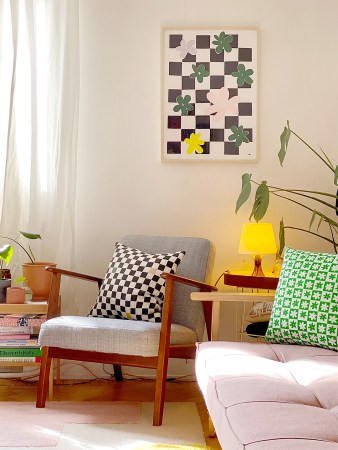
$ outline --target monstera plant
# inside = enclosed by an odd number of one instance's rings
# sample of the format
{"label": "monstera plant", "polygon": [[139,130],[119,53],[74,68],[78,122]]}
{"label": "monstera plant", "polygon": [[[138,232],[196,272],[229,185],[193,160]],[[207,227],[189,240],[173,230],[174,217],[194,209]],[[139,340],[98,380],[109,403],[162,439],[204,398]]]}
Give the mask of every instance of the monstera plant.
{"label": "monstera plant", "polygon": [[279,247],[279,255],[281,257],[285,243],[285,230],[291,229],[301,231],[315,236],[332,244],[335,253],[338,252],[338,241],[337,237],[338,231],[338,223],[336,217],[338,214],[338,198],[337,194],[338,176],[338,165],[334,164],[323,150],[318,151],[311,146],[294,131],[290,127],[288,121],[280,137],[281,146],[278,155],[281,166],[285,160],[290,138],[292,137],[303,143],[308,150],[326,166],[332,178],[333,187],[332,191],[337,193],[309,190],[295,189],[280,187],[270,184],[266,180],[262,181],[257,181],[252,178],[252,174],[244,173],[242,176],[242,188],[236,204],[236,214],[241,207],[250,197],[252,190],[252,186],[257,187],[250,217],[259,222],[265,215],[268,209],[271,195],[285,199],[308,211],[310,215],[309,224],[307,229],[284,224],[283,217],[280,222],[279,237],[280,244]]}

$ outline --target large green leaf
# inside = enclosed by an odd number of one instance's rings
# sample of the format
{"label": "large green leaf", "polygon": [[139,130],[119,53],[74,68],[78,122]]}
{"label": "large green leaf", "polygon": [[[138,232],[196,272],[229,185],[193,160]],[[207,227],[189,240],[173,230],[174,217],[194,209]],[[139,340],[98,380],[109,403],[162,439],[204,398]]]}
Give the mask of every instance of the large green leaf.
{"label": "large green leaf", "polygon": [[242,187],[241,192],[236,203],[236,207],[235,212],[237,213],[240,208],[248,199],[250,195],[251,191],[251,174],[246,173],[242,175]]}
{"label": "large green leaf", "polygon": [[262,181],[260,185],[258,187],[256,191],[254,205],[250,216],[250,220],[253,216],[257,223],[258,222],[263,218],[268,208],[269,204],[269,189],[266,181]]}
{"label": "large green leaf", "polygon": [[20,234],[29,239],[42,239],[40,234],[31,233],[20,231]]}
{"label": "large green leaf", "polygon": [[11,245],[7,244],[0,248],[0,259],[2,259],[8,265],[12,257],[13,253],[13,249]]}
{"label": "large green leaf", "polygon": [[337,187],[338,185],[338,164],[335,169],[334,178],[334,183]]}
{"label": "large green leaf", "polygon": [[282,218],[280,222],[279,235],[279,256],[281,256],[283,252],[285,245],[285,234],[283,218]]}
{"label": "large green leaf", "polygon": [[281,147],[278,154],[279,160],[282,166],[286,155],[286,151],[288,146],[289,139],[291,134],[289,127],[284,127],[284,129],[281,135],[280,136]]}

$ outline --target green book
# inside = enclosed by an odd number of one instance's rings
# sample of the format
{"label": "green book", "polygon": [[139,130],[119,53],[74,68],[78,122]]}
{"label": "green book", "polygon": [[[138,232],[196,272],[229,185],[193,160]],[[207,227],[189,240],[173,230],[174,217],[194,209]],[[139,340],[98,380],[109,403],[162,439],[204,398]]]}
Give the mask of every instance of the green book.
{"label": "green book", "polygon": [[32,348],[26,347],[16,348],[8,347],[6,348],[0,348],[0,358],[3,357],[26,357],[41,356],[42,352],[40,348]]}

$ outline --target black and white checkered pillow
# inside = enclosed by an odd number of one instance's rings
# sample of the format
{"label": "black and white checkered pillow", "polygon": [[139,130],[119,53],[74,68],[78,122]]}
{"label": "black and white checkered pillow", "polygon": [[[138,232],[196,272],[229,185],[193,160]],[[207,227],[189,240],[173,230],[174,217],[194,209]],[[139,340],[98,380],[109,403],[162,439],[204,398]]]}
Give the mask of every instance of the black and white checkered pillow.
{"label": "black and white checkered pillow", "polygon": [[165,280],[160,276],[162,272],[175,273],[177,268],[185,254],[185,251],[163,254],[148,254],[136,249],[128,247],[118,242],[115,246],[115,251],[102,285],[98,297],[97,302],[88,316],[138,320],[156,322],[160,322],[163,302],[164,298]]}

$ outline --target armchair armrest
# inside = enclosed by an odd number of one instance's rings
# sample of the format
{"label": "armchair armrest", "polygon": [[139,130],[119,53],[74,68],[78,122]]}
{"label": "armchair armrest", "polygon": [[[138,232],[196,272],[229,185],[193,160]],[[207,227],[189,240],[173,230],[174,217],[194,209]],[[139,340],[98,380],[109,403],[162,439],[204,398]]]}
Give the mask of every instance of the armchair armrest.
{"label": "armchair armrest", "polygon": [[88,281],[98,282],[99,288],[102,282],[102,278],[76,272],[70,271],[55,267],[51,267],[47,266],[46,269],[47,271],[52,273],[51,287],[48,302],[47,320],[48,319],[55,317],[59,314],[60,310],[60,292],[61,276],[67,276]]}
{"label": "armchair armrest", "polygon": [[86,280],[90,281],[94,281],[98,283],[102,283],[102,278],[97,277],[81,273],[66,270],[55,267],[51,267],[47,266],[46,269],[49,273],[50,272],[67,276]]}
{"label": "armchair armrest", "polygon": [[[195,280],[180,276],[175,274],[167,273],[162,273],[161,276],[162,278],[166,279],[168,290],[172,292],[174,283],[177,282],[184,284],[190,285],[190,286],[198,288],[202,292],[209,292],[218,291],[218,289],[214,286]],[[212,302],[208,301],[203,301],[203,308],[208,338],[210,341],[211,337],[212,310]],[[167,297],[172,299],[172,294]],[[166,308],[166,303],[164,306],[164,311]],[[171,314],[170,319],[171,321]]]}
{"label": "armchair armrest", "polygon": [[175,274],[167,273],[163,273],[162,272],[161,277],[165,279],[170,279],[173,281],[179,282],[185,284],[195,287],[199,288],[200,290],[204,292],[208,292],[217,291],[218,289],[214,286],[195,280],[180,276]]}

